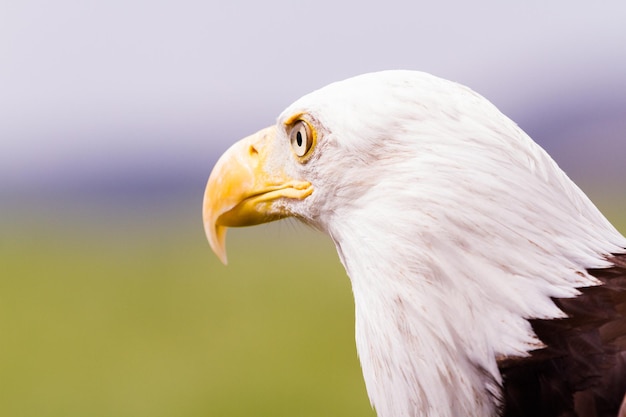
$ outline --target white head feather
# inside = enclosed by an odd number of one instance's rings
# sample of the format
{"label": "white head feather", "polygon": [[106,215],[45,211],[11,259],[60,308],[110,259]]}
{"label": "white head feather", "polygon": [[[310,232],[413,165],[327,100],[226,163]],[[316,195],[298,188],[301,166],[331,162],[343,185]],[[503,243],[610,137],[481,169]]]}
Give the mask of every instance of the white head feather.
{"label": "white head feather", "polygon": [[626,247],[626,241],[540,147],[489,102],[466,87],[419,72],[390,71],[360,76],[330,85],[301,98],[283,112],[278,124],[295,114],[306,113],[316,128],[320,139],[310,160],[305,164],[291,163],[284,167],[294,178],[306,178],[316,190],[308,199],[293,203],[293,214],[331,235],[352,283],[356,306],[356,340],[368,393],[380,417],[419,416],[496,416],[501,378],[496,361],[500,358],[524,355],[541,346],[527,319],[564,317],[550,297],[574,297],[578,287],[598,285],[598,281],[586,272],[586,268],[608,267],[605,257]]}

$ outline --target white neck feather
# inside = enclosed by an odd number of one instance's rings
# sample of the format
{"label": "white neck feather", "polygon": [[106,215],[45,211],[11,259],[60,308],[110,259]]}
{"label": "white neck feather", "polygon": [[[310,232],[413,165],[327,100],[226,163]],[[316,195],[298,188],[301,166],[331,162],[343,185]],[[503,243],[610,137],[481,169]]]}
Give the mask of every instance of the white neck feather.
{"label": "white neck feather", "polygon": [[609,266],[603,256],[623,250],[626,241],[544,152],[518,129],[519,138],[508,141],[521,149],[495,150],[511,157],[504,162],[482,161],[480,151],[473,155],[434,151],[426,157],[420,150],[415,156],[375,169],[376,179],[360,197],[334,211],[325,227],[333,239],[352,283],[356,306],[356,340],[369,396],[380,417],[419,416],[494,416],[498,414],[501,378],[496,360],[510,356],[523,356],[542,346],[526,319],[564,317],[550,297],[574,297],[580,292],[575,288],[599,284],[585,269]]}
{"label": "white neck feather", "polygon": [[[582,240],[566,234],[553,241],[530,239],[526,233],[517,231],[512,218],[502,225],[505,235],[494,236],[488,213],[477,213],[467,206],[464,219],[479,223],[471,226],[458,219],[447,218],[448,212],[444,211],[436,219],[426,214],[408,219],[401,215],[397,218],[379,217],[372,222],[372,202],[361,214],[354,211],[339,224],[335,222],[329,231],[352,282],[356,311],[356,341],[369,396],[380,417],[454,416],[498,416],[501,378],[496,360],[509,356],[526,356],[530,350],[542,347],[526,318],[555,318],[564,316],[549,297],[571,297],[577,294],[576,287],[594,285],[598,282],[585,271],[586,267],[607,266],[601,257],[614,247],[609,243],[600,248],[590,229]],[[541,229],[561,220],[564,226],[573,219],[541,219],[538,214],[527,226]],[[402,212],[387,210],[379,203],[378,208],[387,213]]]}

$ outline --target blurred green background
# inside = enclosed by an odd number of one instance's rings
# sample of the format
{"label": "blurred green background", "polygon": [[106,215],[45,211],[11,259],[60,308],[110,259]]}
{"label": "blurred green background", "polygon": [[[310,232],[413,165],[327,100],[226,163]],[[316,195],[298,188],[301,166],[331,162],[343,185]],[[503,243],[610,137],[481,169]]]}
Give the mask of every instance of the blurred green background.
{"label": "blurred green background", "polygon": [[[67,200],[63,203],[33,199],[18,210],[4,207],[0,239],[0,415],[17,417],[76,416],[348,416],[374,416],[368,402],[354,346],[353,303],[348,279],[328,238],[295,222],[284,221],[264,226],[228,231],[229,267],[223,266],[208,248],[200,221],[200,187],[196,198],[159,205],[148,200],[117,206],[105,201]],[[622,231],[626,231],[625,201],[600,205]]]}
{"label": "blurred green background", "polygon": [[80,204],[62,205],[42,202],[3,217],[0,245],[0,416],[320,416],[371,415],[353,343],[353,306],[349,284],[331,244],[317,233],[302,226],[284,222],[247,230],[232,230],[228,239],[230,265],[225,267],[213,256],[205,239],[200,217],[199,199],[164,210],[141,202],[132,208]]}

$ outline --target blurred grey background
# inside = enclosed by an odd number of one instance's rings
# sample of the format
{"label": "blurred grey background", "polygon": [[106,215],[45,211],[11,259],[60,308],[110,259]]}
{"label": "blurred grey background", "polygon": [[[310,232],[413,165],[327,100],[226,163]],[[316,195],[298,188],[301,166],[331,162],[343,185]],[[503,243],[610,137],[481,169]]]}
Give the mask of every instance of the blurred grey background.
{"label": "blurred grey background", "polygon": [[621,184],[626,172],[626,6],[624,2],[532,1],[522,3],[441,1],[437,2],[276,1],[249,2],[113,0],[109,1],[64,0],[53,2],[27,0],[0,4],[0,193],[51,193],[55,190],[99,189],[110,192],[117,189],[139,193],[198,187],[206,178],[217,156],[235,140],[272,123],[281,110],[298,97],[327,83],[369,71],[401,68],[422,70],[466,84],[495,103],[550,152],[573,177],[585,185],[595,182]]}

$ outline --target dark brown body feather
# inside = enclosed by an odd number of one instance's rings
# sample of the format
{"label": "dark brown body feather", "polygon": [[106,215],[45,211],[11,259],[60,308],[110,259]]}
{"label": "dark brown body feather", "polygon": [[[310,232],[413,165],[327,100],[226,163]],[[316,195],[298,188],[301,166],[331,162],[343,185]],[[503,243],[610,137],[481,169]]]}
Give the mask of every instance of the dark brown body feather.
{"label": "dark brown body feather", "polygon": [[591,274],[603,282],[601,286],[582,288],[580,297],[568,299],[556,299],[555,303],[567,314],[569,318],[553,320],[531,320],[532,327],[547,348],[534,351],[530,357],[503,360],[499,364],[504,380],[503,393],[504,401],[503,416],[510,417],[616,417],[626,393],[626,254],[619,254],[608,259],[615,265],[611,268],[588,270]]}

